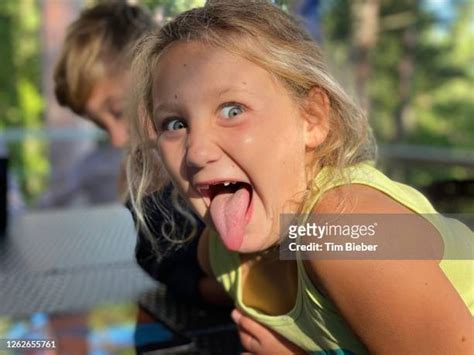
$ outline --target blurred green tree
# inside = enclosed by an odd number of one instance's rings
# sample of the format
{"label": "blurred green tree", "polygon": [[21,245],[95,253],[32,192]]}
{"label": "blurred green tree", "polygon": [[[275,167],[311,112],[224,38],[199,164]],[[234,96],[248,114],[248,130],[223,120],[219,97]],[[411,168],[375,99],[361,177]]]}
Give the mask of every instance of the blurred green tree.
{"label": "blurred green tree", "polygon": [[160,7],[164,10],[164,15],[167,17],[173,17],[182,12],[195,7],[203,6],[206,0],[141,0],[140,2],[151,10],[153,11]]}
{"label": "blurred green tree", "polygon": [[[161,7],[165,10],[165,16],[169,18],[173,17],[182,12],[193,8],[203,6],[206,2],[206,0],[142,0],[139,2],[146,6],[151,10]],[[272,2],[286,9],[291,2],[291,0],[274,0]]]}
{"label": "blurred green tree", "polygon": [[[377,0],[337,0],[327,4],[323,22],[325,37],[324,45],[335,59],[337,68],[345,85],[351,87],[354,95],[361,101],[368,100],[366,107],[378,140],[382,142],[398,142],[470,148],[474,147],[474,123],[472,119],[474,112],[473,88],[474,70],[472,64],[473,57],[474,29],[472,25],[473,2],[459,0],[451,3],[451,9],[455,14],[454,19],[442,30],[441,25],[435,14],[427,7],[425,2]],[[370,27],[360,19],[361,6],[366,5],[379,6],[378,12],[364,12],[370,16],[376,13],[379,19],[369,21],[375,24]],[[350,64],[351,76],[342,68]],[[357,30],[368,39],[357,37]],[[360,71],[367,75],[361,79]]]}
{"label": "blurred green tree", "polygon": [[[473,24],[474,2],[467,0],[458,0],[437,4],[434,10],[429,1],[389,0],[335,0],[323,4],[323,44],[333,66],[333,70],[343,84],[362,104],[367,110],[372,127],[379,143],[397,143],[470,150],[474,149],[474,28]],[[391,176],[415,186],[425,186],[437,181],[473,179],[472,168],[457,166],[423,165],[386,160],[381,162],[383,167]],[[459,204],[449,201],[445,211],[474,211],[474,205],[471,200]],[[363,11],[364,6],[378,6],[378,11]],[[364,16],[377,16],[377,19],[364,19]],[[356,31],[372,41],[357,36]]]}
{"label": "blurred green tree", "polygon": [[[40,23],[38,3],[33,0],[24,0],[20,1],[0,1],[0,52],[2,56],[0,68],[0,111],[2,115],[0,119],[0,129],[15,127],[28,129],[39,128],[42,122],[43,101],[40,94],[40,51],[39,28]],[[23,140],[9,145],[9,153],[14,171],[18,177],[21,186],[27,200],[34,199],[42,190],[50,167],[46,158],[46,148],[44,143],[36,139],[27,137]]]}
{"label": "blurred green tree", "polygon": [[410,136],[406,138],[410,142],[419,142],[423,144],[432,144],[470,148],[474,148],[474,68],[473,64],[474,56],[474,28],[473,23],[474,1],[457,2],[456,20],[443,32],[433,32],[425,34],[424,42],[428,44],[418,53],[422,64],[416,83],[416,90],[417,94],[413,101],[413,110],[416,115],[416,121],[413,125]]}

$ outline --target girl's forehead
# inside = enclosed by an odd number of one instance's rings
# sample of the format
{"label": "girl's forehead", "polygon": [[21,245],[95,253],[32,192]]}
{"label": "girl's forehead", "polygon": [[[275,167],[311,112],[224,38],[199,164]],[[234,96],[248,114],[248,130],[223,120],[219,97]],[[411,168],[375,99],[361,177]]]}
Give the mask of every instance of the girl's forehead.
{"label": "girl's forehead", "polygon": [[274,81],[274,77],[260,66],[235,53],[233,53],[223,48],[203,43],[199,41],[180,41],[172,44],[165,49],[160,56],[156,64],[154,71],[154,86],[163,86],[160,84],[167,84],[177,86],[199,79],[204,80],[206,84],[221,83],[232,83],[241,82],[245,84],[260,84],[270,85],[270,81]]}
{"label": "girl's forehead", "polygon": [[228,100],[245,103],[254,107],[261,107],[262,103],[274,101],[294,103],[292,97],[284,84],[260,66],[238,55],[219,47],[207,46],[198,42],[181,42],[170,47],[160,59],[155,69],[156,73],[152,90],[152,109],[154,118],[177,111],[181,108],[213,106],[218,102]]}
{"label": "girl's forehead", "polygon": [[169,65],[177,67],[181,66],[185,68],[191,63],[196,64],[201,61],[208,61],[215,60],[216,56],[223,57],[221,56],[227,57],[226,60],[228,61],[232,60],[232,57],[237,57],[229,52],[222,48],[196,40],[185,41],[184,39],[180,41],[176,41],[167,46],[160,54],[156,66],[158,67],[162,65]]}
{"label": "girl's forehead", "polygon": [[174,76],[179,73],[190,68],[190,63],[195,64],[197,60],[201,58],[206,49],[208,53],[212,52],[212,48],[206,48],[204,44],[197,41],[181,41],[176,41],[170,44],[163,49],[155,60],[155,63],[152,68],[152,74],[155,87],[158,82],[165,80],[170,76]]}

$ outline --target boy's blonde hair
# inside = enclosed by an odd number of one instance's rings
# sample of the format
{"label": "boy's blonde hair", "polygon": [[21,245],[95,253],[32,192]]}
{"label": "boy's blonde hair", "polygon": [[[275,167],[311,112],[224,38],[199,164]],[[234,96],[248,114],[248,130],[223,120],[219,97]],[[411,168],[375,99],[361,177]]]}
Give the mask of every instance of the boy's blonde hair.
{"label": "boy's blonde hair", "polygon": [[66,106],[79,115],[83,115],[86,103],[90,96],[93,88],[97,82],[119,70],[128,69],[131,59],[128,55],[130,49],[135,43],[138,38],[154,27],[152,16],[143,8],[127,4],[123,1],[102,1],[97,5],[82,11],[80,17],[69,26],[67,32],[60,57],[56,65],[54,75],[54,90],[58,101],[62,106]]}
{"label": "boy's blonde hair", "polygon": [[128,167],[128,178],[132,200],[140,225],[147,232],[146,214],[143,214],[142,198],[146,194],[162,188],[170,180],[159,159],[153,140],[150,135],[153,130],[153,91],[154,73],[158,60],[166,48],[177,41],[199,41],[206,45],[218,47],[245,58],[266,70],[284,84],[297,101],[302,103],[312,88],[318,87],[326,93],[330,101],[329,133],[325,141],[314,152],[315,160],[319,163],[317,169],[327,166],[333,166],[340,171],[346,167],[362,161],[374,159],[375,149],[366,117],[335,81],[328,71],[319,48],[297,21],[285,12],[263,0],[221,0],[209,1],[204,7],[191,10],[181,14],[157,32],[142,40],[137,49],[137,54],[132,66],[133,75],[137,82],[134,97],[135,117],[131,123],[131,148]]}

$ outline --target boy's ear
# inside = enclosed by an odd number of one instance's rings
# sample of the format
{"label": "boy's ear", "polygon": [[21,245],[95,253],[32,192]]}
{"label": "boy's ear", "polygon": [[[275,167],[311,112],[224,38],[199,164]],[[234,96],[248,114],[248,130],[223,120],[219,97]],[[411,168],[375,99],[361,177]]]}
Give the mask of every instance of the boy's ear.
{"label": "boy's ear", "polygon": [[304,135],[305,143],[307,148],[314,148],[323,143],[327,136],[329,131],[329,121],[331,108],[329,98],[326,92],[322,89],[318,87],[313,87],[309,92],[305,99],[303,108],[304,128]]}

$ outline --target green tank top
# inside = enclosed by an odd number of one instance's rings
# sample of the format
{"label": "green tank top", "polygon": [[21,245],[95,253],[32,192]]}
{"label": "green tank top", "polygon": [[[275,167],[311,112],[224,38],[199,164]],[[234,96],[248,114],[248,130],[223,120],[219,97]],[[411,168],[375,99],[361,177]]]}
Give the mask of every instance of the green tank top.
{"label": "green tank top", "polygon": [[[240,258],[238,253],[228,251],[220,241],[219,237],[214,232],[210,238],[209,250],[211,267],[217,279],[235,301],[235,305],[257,321],[267,326],[307,351],[323,354],[364,354],[369,352],[356,336],[331,301],[320,293],[310,280],[301,261],[297,259],[298,289],[294,307],[286,315],[270,316],[245,305],[242,300],[242,286],[240,270]],[[325,192],[332,188],[347,184],[348,182],[366,185],[383,192],[401,204],[418,214],[435,214],[436,212],[427,199],[416,190],[406,185],[392,181],[369,163],[361,163],[345,170],[343,175],[336,175],[328,168],[322,169],[313,182],[317,187],[321,187],[319,193],[306,201],[303,212],[309,214]],[[474,286],[472,281],[474,276],[474,260],[450,260],[442,259],[440,266],[473,314],[474,308]],[[468,238],[470,251],[473,247],[474,235],[471,230],[461,223],[451,219],[446,219],[441,223],[431,221],[446,243],[450,240],[449,236],[453,234],[463,234]],[[445,254],[450,245],[445,245]]]}

